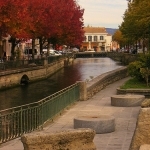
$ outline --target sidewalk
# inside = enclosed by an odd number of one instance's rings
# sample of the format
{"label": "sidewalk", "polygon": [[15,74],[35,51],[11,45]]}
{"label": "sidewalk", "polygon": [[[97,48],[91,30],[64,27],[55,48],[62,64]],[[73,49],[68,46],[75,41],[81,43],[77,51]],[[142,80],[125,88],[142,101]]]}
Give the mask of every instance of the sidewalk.
{"label": "sidewalk", "polygon": [[[94,140],[94,142],[97,148],[97,150],[129,150],[129,148],[132,138],[136,126],[136,122],[140,108],[140,106],[136,107],[117,107],[111,106],[110,99],[111,101],[111,96],[116,94],[116,88],[123,84],[125,81],[129,79],[130,78],[125,78],[107,86],[107,87],[99,92],[95,95],[89,100],[85,101],[80,101],[68,109],[60,116],[55,119],[54,122],[45,127],[44,130],[46,130],[49,132],[54,131],[58,131],[70,129],[73,129],[73,120],[76,116],[83,115],[98,115],[103,114],[115,116],[116,126],[115,132],[104,134],[96,134]],[[19,138],[6,143],[5,143],[0,146],[0,150],[23,150],[23,146],[21,140],[20,142],[20,138]]]}

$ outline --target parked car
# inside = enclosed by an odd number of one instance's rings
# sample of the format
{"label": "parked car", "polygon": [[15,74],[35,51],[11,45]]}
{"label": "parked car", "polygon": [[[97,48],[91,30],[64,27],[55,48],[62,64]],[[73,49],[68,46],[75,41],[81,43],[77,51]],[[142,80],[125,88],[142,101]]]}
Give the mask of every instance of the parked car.
{"label": "parked car", "polygon": [[54,51],[55,55],[62,55],[59,51],[55,50]]}
{"label": "parked car", "polygon": [[[32,49],[30,48],[25,48],[24,51],[24,58],[27,59],[31,59],[32,57]],[[34,58],[38,58],[40,54],[39,50],[38,49],[34,49]]]}
{"label": "parked car", "polygon": [[79,51],[79,49],[75,47],[75,48],[72,49],[72,52],[78,53]]}
{"label": "parked car", "polygon": [[62,54],[65,54],[63,55],[67,54],[71,54],[73,52],[69,49],[64,49],[62,50]]}
{"label": "parked car", "polygon": [[[59,51],[52,49],[49,50],[49,55],[58,55],[56,56],[61,55],[62,55]],[[47,54],[47,49],[43,49],[43,53],[46,54]]]}

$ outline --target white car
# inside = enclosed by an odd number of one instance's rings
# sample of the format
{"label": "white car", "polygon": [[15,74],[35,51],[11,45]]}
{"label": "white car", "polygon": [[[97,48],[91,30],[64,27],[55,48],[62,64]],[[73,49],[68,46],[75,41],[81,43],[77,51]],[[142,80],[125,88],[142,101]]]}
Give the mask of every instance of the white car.
{"label": "white car", "polygon": [[55,50],[54,51],[55,55],[62,55],[59,51]]}
{"label": "white car", "polygon": [[79,49],[77,48],[73,48],[72,51],[76,53],[80,52],[79,51]]}
{"label": "white car", "polygon": [[[61,55],[62,55],[59,51],[52,49],[49,50],[49,55],[58,55],[56,56]],[[47,49],[43,49],[44,54],[48,53],[47,52]]]}

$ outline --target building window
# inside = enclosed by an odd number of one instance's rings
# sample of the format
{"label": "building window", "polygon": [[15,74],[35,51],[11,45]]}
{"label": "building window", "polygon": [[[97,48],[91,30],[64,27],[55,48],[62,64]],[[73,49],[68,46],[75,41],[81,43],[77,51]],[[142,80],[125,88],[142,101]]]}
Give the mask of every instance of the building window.
{"label": "building window", "polygon": [[92,36],[88,36],[88,41],[92,41]]}
{"label": "building window", "polygon": [[86,35],[85,37],[84,35],[84,41],[88,40],[87,39]]}
{"label": "building window", "polygon": [[104,40],[104,37],[102,36],[100,36],[100,40]]}
{"label": "building window", "polygon": [[97,36],[94,36],[94,41],[97,42]]}

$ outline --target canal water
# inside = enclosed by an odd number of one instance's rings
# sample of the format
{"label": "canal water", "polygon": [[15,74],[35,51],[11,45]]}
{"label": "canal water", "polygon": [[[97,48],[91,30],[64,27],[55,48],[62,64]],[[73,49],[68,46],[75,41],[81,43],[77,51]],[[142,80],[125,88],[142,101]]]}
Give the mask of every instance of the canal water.
{"label": "canal water", "polygon": [[91,80],[99,75],[104,73],[118,68],[121,67],[121,64],[112,60],[109,58],[77,58],[76,60],[75,58],[73,65],[70,66],[62,69],[57,72],[53,75],[46,79],[33,83],[29,83],[29,85],[25,86],[20,85],[19,87],[14,88],[3,91],[0,92],[0,110],[1,110],[22,105],[27,104],[33,102],[39,101],[39,100],[48,96],[72,84],[73,84],[77,81],[87,81]]}

